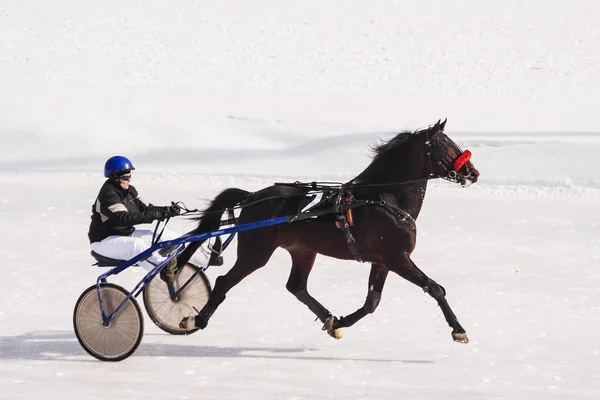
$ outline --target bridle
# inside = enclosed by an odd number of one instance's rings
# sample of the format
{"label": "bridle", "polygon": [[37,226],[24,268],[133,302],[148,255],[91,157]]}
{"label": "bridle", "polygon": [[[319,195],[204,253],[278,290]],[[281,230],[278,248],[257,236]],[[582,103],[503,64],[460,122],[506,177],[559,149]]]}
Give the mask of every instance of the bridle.
{"label": "bridle", "polygon": [[[427,155],[430,168],[430,178],[440,178],[457,183],[462,183],[469,176],[459,172],[462,167],[470,160],[471,154],[469,150],[462,151],[457,145],[450,141],[451,144],[459,154],[454,160],[450,161],[446,160],[446,152],[445,147],[439,145],[434,147],[431,142],[443,131],[439,129],[433,136],[429,137],[430,131],[427,131],[425,137],[425,144],[427,151]],[[437,175],[433,173],[433,165],[434,163],[438,165],[443,169],[444,173]]]}

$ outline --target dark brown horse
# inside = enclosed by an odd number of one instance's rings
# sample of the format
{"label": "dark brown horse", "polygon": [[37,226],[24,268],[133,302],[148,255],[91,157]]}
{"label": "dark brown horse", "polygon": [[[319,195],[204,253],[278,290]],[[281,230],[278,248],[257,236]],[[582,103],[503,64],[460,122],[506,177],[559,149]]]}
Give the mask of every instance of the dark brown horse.
{"label": "dark brown horse", "polygon": [[[476,182],[479,174],[469,160],[470,152],[463,152],[444,132],[445,122],[438,121],[433,127],[412,133],[403,132],[374,148],[375,155],[369,166],[354,179],[337,187],[303,184],[276,184],[253,193],[234,188],[221,192],[199,218],[199,225],[192,234],[219,229],[222,213],[236,206],[242,210],[236,223],[241,224],[282,216],[299,215],[298,221],[239,233],[238,240],[238,259],[228,273],[217,278],[214,289],[208,302],[195,318],[186,318],[181,322],[181,326],[205,328],[211,316],[225,299],[227,292],[247,276],[265,265],[278,247],[286,249],[291,255],[292,265],[286,288],[311,310],[323,324],[323,329],[336,339],[341,337],[340,328],[349,327],[377,309],[388,272],[391,271],[420,287],[437,301],[451,330],[454,341],[468,343],[467,335],[445,298],[446,290],[420,270],[410,258],[416,243],[416,220],[421,209],[429,179],[441,178],[464,185]],[[336,318],[307,291],[307,281],[317,254],[347,260],[356,260],[371,263],[366,301],[363,307],[344,317]],[[194,242],[180,255],[178,264],[183,265],[202,243]],[[323,193],[321,202],[306,210],[307,194]]]}

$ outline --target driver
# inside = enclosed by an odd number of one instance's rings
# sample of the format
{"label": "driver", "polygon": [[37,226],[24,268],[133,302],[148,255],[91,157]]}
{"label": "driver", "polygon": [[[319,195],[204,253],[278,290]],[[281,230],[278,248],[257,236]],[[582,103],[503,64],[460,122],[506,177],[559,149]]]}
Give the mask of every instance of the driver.
{"label": "driver", "polygon": [[[104,169],[104,175],[107,179],[102,186],[92,208],[92,213],[88,236],[91,244],[91,248],[94,252],[106,257],[122,260],[129,260],[152,246],[153,230],[147,229],[135,229],[134,225],[147,224],[179,215],[181,210],[177,205],[161,207],[145,204],[140,198],[136,189],[130,183],[134,166],[125,156],[113,156],[106,161]],[[222,265],[222,257],[209,249],[203,248],[201,252],[196,252],[191,262],[197,265]],[[139,264],[149,271],[166,259],[156,251],[146,260]],[[164,270],[168,276],[175,274],[176,258],[173,258],[169,264]],[[174,239],[181,236],[165,230],[162,235],[161,240]]]}

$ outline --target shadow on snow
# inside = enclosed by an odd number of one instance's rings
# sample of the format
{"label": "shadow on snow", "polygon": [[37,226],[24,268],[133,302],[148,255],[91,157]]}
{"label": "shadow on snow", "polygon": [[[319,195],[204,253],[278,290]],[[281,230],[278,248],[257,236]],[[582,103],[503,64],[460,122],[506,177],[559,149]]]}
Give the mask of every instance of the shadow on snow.
{"label": "shadow on snow", "polygon": [[[243,347],[196,346],[168,344],[146,343],[142,342],[131,358],[146,357],[194,357],[280,359],[319,361],[343,361],[386,362],[410,364],[433,364],[432,360],[409,360],[377,359],[346,357],[341,358],[306,354],[320,349],[308,348]],[[20,335],[0,337],[0,359],[7,360],[80,361],[97,361],[84,351],[78,342],[73,332],[63,331],[34,331]],[[70,359],[79,356],[85,359]],[[147,334],[144,336],[152,336],[156,334]],[[304,355],[294,355],[300,353]]]}

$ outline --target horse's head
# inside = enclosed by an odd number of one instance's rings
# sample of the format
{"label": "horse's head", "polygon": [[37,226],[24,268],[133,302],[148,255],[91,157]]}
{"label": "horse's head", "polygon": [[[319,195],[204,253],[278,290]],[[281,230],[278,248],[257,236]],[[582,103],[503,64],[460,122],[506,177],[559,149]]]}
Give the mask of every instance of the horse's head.
{"label": "horse's head", "polygon": [[438,176],[447,180],[459,183],[463,186],[467,186],[477,181],[479,173],[470,160],[471,154],[470,150],[462,151],[458,145],[447,136],[444,132],[445,125],[447,120],[440,120],[431,128],[423,132],[425,135],[425,142],[432,175]]}

